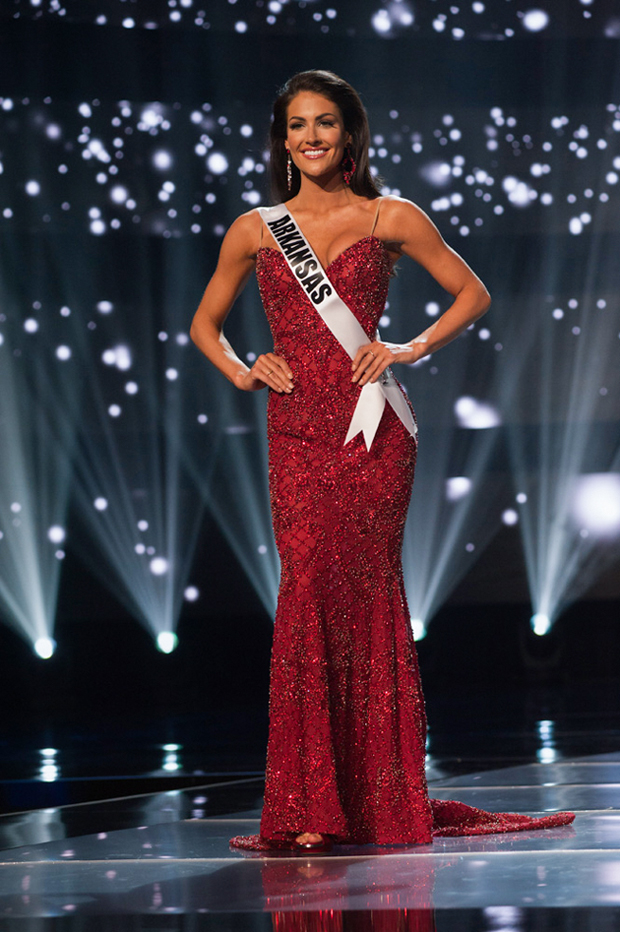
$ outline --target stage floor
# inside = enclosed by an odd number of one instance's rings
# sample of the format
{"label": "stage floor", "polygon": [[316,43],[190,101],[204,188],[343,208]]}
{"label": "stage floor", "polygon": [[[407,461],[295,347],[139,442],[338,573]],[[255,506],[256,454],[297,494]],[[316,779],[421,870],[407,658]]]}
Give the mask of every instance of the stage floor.
{"label": "stage floor", "polygon": [[438,839],[430,846],[381,848],[342,846],[325,855],[305,856],[248,854],[229,848],[229,836],[257,832],[262,784],[260,778],[252,777],[187,789],[8,815],[0,817],[0,928],[27,929],[36,918],[50,917],[44,928],[151,929],[394,929],[518,932],[522,930],[608,930],[620,928],[620,752],[543,763],[534,763],[449,777],[430,771],[432,797],[457,799],[482,808],[538,814],[567,809],[578,812],[574,827],[473,838]]}

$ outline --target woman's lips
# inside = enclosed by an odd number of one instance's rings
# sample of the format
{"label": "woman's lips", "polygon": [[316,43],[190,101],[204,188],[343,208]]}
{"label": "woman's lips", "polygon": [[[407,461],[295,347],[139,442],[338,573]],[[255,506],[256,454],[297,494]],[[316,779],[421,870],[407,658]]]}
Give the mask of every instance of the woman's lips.
{"label": "woman's lips", "polygon": [[303,156],[308,159],[317,159],[322,157],[326,154],[327,150],[320,149],[322,150],[304,150],[302,153]]}

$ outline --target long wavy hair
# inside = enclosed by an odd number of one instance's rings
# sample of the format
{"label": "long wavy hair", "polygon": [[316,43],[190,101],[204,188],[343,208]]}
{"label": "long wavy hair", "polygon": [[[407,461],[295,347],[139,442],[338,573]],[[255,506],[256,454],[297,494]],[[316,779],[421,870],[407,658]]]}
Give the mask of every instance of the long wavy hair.
{"label": "long wavy hair", "polygon": [[285,83],[274,103],[269,143],[272,196],[276,202],[288,201],[298,193],[301,182],[301,175],[298,168],[292,163],[292,186],[290,192],[287,183],[287,156],[285,144],[287,133],[287,113],[289,104],[296,95],[304,91],[319,94],[338,106],[342,114],[346,132],[351,136],[350,152],[356,163],[356,170],[351,180],[350,189],[356,194],[372,199],[380,196],[380,180],[373,177],[370,171],[368,151],[370,136],[367,114],[358,94],[350,84],[332,72],[323,70],[310,70],[296,74]]}

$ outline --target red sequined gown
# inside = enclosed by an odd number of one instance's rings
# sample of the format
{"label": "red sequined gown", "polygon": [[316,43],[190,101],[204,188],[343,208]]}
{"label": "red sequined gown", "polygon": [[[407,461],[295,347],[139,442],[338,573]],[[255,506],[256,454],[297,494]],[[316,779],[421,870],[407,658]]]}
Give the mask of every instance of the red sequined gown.
{"label": "red sequined gown", "polygon": [[[270,722],[264,807],[259,836],[232,838],[232,845],[255,849],[284,846],[303,831],[325,834],[347,843],[429,843],[433,835],[509,831],[521,826],[526,818],[482,813],[460,804],[429,801],[425,776],[425,711],[402,575],[401,544],[414,473],[416,443],[388,404],[369,452],[361,434],[343,446],[360,388],[351,382],[351,360],[314,310],[279,250],[260,247],[256,275],[274,339],[274,352],[287,360],[295,377],[292,394],[270,393],[268,414],[271,501],[275,536],[281,560],[281,579],[271,662]],[[371,340],[385,306],[391,264],[381,240],[369,235],[349,247],[326,268],[328,276]],[[565,823],[554,816],[539,821],[540,826]]]}

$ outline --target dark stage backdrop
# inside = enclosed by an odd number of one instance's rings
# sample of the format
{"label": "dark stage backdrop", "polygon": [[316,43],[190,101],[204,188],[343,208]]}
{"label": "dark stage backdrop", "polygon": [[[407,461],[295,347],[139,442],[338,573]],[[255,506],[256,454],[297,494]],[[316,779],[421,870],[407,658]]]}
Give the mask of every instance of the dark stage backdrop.
{"label": "dark stage backdrop", "polygon": [[[218,625],[241,647],[251,624],[267,642],[279,571],[269,522],[263,393],[242,396],[209,367],[187,340],[189,323],[214,265],[223,233],[235,216],[269,200],[265,146],[271,103],[282,82],[295,71],[317,67],[335,70],[359,88],[371,118],[373,170],[385,179],[385,192],[414,199],[485,281],[495,301],[491,313],[434,358],[398,371],[421,422],[418,472],[405,546],[405,573],[416,635],[422,635],[438,613],[489,603],[519,606],[524,625],[537,612],[545,631],[575,599],[619,600],[620,474],[620,261],[620,17],[612,0],[446,2],[397,0],[161,0],[0,0],[0,608],[3,623],[44,653],[72,637],[72,626],[140,625],[168,651],[179,622],[212,631]],[[393,341],[411,339],[448,305],[448,298],[423,270],[402,262],[382,324],[382,336]],[[226,324],[228,337],[248,362],[271,345],[255,286],[251,282]],[[497,610],[491,625],[500,637],[507,613]]]}

